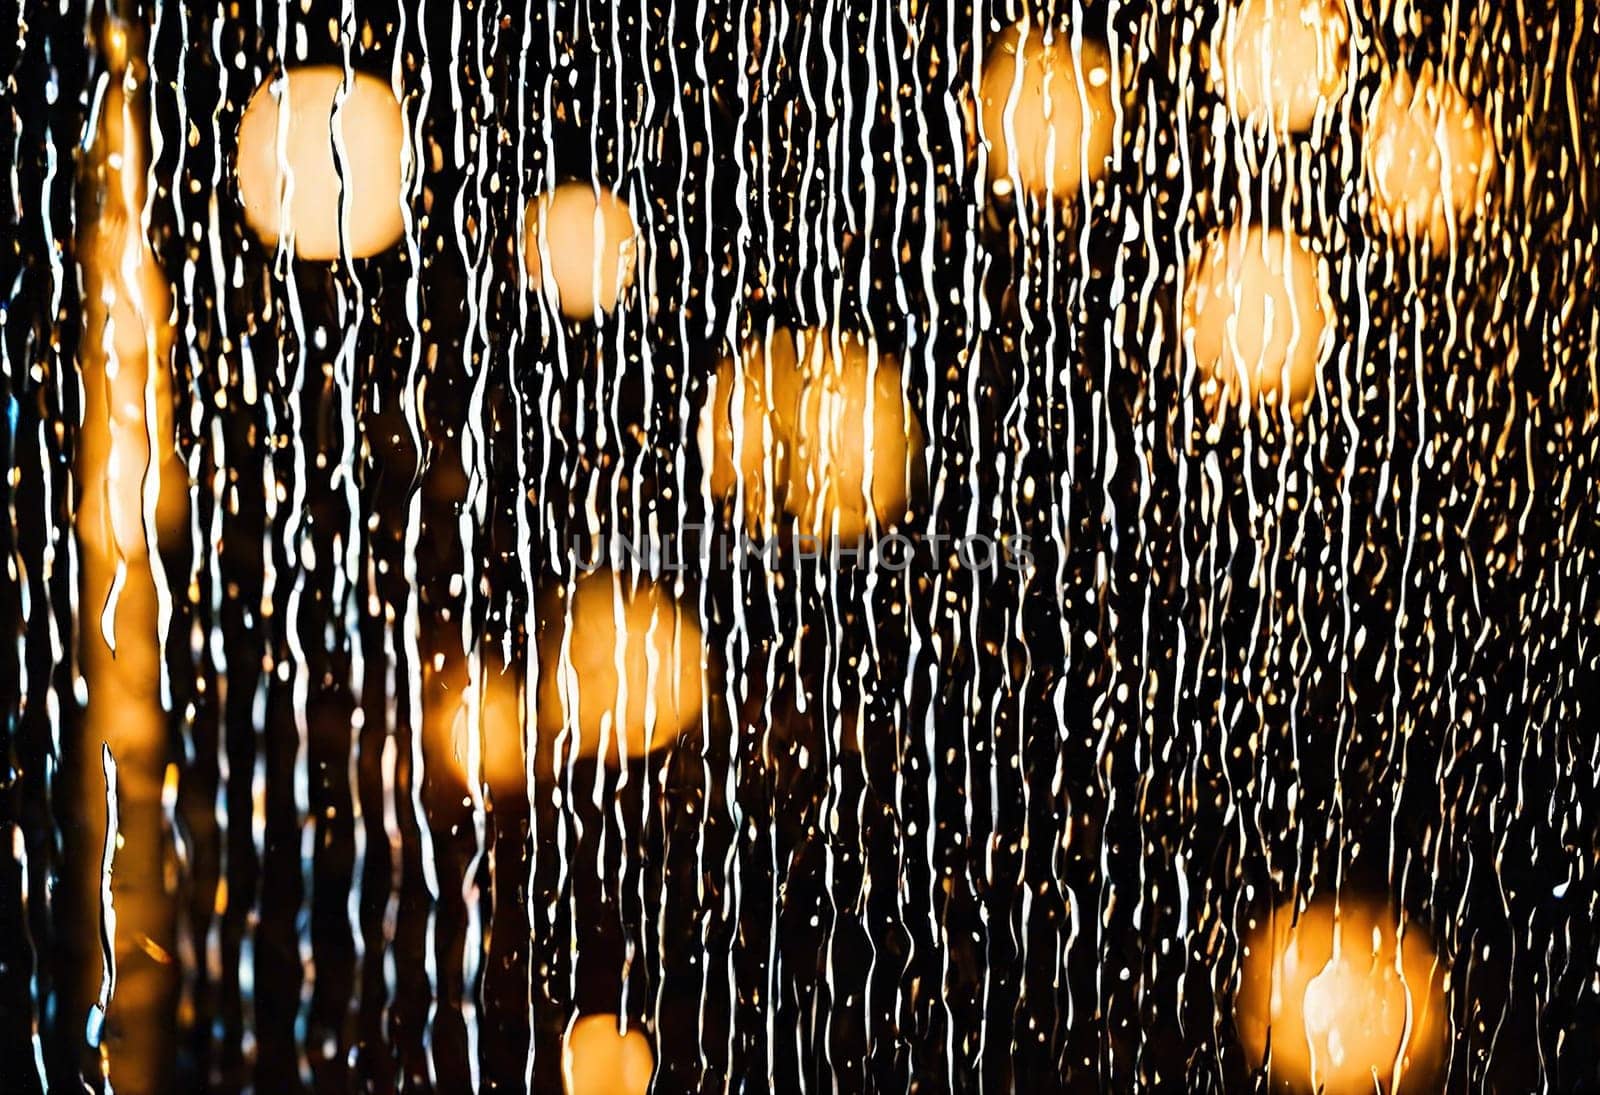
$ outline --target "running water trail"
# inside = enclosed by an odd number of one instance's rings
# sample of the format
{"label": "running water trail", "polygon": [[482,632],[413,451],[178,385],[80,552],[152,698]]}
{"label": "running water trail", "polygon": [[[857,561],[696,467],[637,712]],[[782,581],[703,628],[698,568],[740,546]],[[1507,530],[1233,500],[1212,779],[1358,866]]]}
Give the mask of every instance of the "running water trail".
{"label": "running water trail", "polygon": [[[164,1078],[191,1090],[558,1090],[578,1016],[645,1037],[659,1089],[1258,1090],[1293,1066],[1290,1048],[1252,1059],[1247,946],[1263,926],[1380,907],[1448,971],[1448,1010],[1426,1087],[1566,1090],[1592,1085],[1600,771],[1590,696],[1600,678],[1600,305],[1589,273],[1600,256],[1600,163],[1583,127],[1600,109],[1600,12],[1594,4],[1328,1],[1349,25],[1340,86],[1297,131],[1248,111],[1247,3],[923,3],[407,4],[124,4],[129,57],[80,10],[27,5],[0,100],[12,120],[0,286],[0,407],[6,465],[0,601],[15,633],[0,661],[8,886],[0,896],[0,1050],[43,1086],[140,1091]],[[1247,396],[1233,403],[1188,309],[1224,243],[1227,271],[1290,265],[1302,243],[1323,297],[1254,316],[1318,358],[1305,402],[1264,395],[1241,353]],[[258,234],[242,203],[240,120],[260,87],[283,107],[271,154],[291,197],[318,183],[289,132],[300,67],[341,73],[326,119],[340,254],[316,260]],[[1385,191],[1384,97],[1404,73],[1424,139],[1449,141],[1451,103],[1465,103],[1493,167],[1462,208],[1448,172],[1438,226]],[[631,277],[590,316],[528,274],[575,260],[592,295],[629,261],[582,251],[613,194],[633,222]],[[902,512],[876,506],[883,407],[917,424]],[[367,131],[342,121],[375,79],[399,110],[400,163],[367,163]],[[399,179],[398,239],[357,255],[375,166]],[[1094,116],[1039,139],[1049,188],[1022,155],[1044,98]],[[844,368],[850,346],[867,349],[866,412],[839,438]],[[565,183],[596,202],[596,215],[541,231],[538,200]],[[1008,48],[1054,72],[1043,88],[1020,62],[990,115],[985,80]],[[805,525],[842,532],[859,488],[867,540],[808,551]],[[719,412],[736,451],[762,450],[726,490],[715,469]],[[668,726],[686,666],[700,687],[694,716]],[[641,589],[674,605],[627,640]],[[1219,295],[1243,314],[1253,290],[1234,280]]]}

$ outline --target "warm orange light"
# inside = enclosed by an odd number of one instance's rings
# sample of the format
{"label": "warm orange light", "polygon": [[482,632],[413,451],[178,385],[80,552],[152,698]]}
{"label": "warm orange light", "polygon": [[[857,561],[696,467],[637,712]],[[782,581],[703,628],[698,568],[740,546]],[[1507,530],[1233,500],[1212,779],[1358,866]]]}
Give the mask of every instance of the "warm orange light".
{"label": "warm orange light", "polygon": [[577,1018],[564,1040],[562,1061],[563,1079],[567,1095],[643,1095],[648,1090],[654,1068],[654,1060],[649,1040],[637,1027],[620,1032],[618,1016],[613,1015],[590,1015]]}
{"label": "warm orange light", "polygon": [[77,525],[87,548],[123,558],[143,558],[149,549],[143,520],[146,490],[155,502],[155,530],[170,533],[182,527],[187,517],[187,476],[175,452],[171,364],[170,291],[136,221],[109,209],[86,233],[79,250],[83,273],[85,338],[82,353],[85,411],[80,443],[83,486]]}
{"label": "warm orange light", "polygon": [[523,718],[523,689],[519,674],[488,661],[478,670],[479,680],[469,686],[471,695],[458,691],[442,692],[433,699],[428,715],[431,725],[447,728],[448,764],[464,783],[472,776],[470,759],[475,758],[476,776],[498,793],[517,792],[526,787],[526,775]]}
{"label": "warm orange light", "polygon": [[1496,143],[1485,116],[1452,84],[1426,67],[1415,82],[1403,73],[1392,74],[1380,89],[1367,120],[1364,142],[1365,167],[1377,220],[1387,232],[1416,239],[1427,238],[1434,251],[1444,250],[1463,222],[1480,210],[1493,173]]}
{"label": "warm orange light", "polygon": [[[349,255],[364,258],[388,249],[403,235],[402,197],[404,130],[400,106],[388,84],[366,73],[353,73],[343,102],[335,105],[346,73],[336,66],[308,66],[288,70],[280,82],[271,79],[258,88],[246,106],[238,131],[237,177],[247,222],[266,244],[275,244],[282,235],[292,235],[294,254],[305,260],[324,261],[340,257],[340,218],[345,218]],[[289,109],[281,153],[279,143],[282,105]],[[285,216],[284,187],[291,187]]]}
{"label": "warm orange light", "polygon": [[[698,445],[708,468],[712,496],[729,499],[742,489],[747,527],[754,536],[770,525],[777,512],[790,433],[798,400],[799,372],[794,339],[788,331],[780,331],[767,340],[746,343],[739,364],[725,357],[718,367],[699,426]],[[786,418],[779,418],[778,406],[786,407]],[[734,399],[738,399],[738,413],[734,412]]]}
{"label": "warm orange light", "polygon": [[525,253],[530,282],[552,295],[563,315],[581,320],[614,308],[634,278],[638,247],[635,224],[627,203],[615,193],[583,183],[566,183],[531,200],[527,206]]}
{"label": "warm orange light", "polygon": [[[781,329],[764,341],[746,346],[739,366],[726,358],[719,367],[701,427],[700,445],[709,456],[711,492],[717,497],[731,497],[742,482],[747,523],[754,534],[769,524],[778,505],[794,516],[801,534],[856,542],[869,528],[869,509],[880,527],[892,524],[904,514],[909,496],[911,463],[919,457],[923,445],[920,426],[905,404],[900,369],[892,356],[878,352],[874,345],[850,334],[809,329],[795,333]],[[733,415],[735,391],[739,392],[739,415]]]}
{"label": "warm orange light", "polygon": [[1228,105],[1237,116],[1269,125],[1283,134],[1309,130],[1319,108],[1333,108],[1344,89],[1348,62],[1349,22],[1342,0],[1240,0],[1226,14],[1216,60],[1216,75]]}
{"label": "warm orange light", "polygon": [[[66,1009],[84,1016],[97,996],[108,1006],[87,1029],[92,1044],[98,1043],[106,1085],[139,1092],[160,1085],[171,1061],[174,995],[178,971],[173,955],[177,918],[165,826],[176,797],[176,767],[169,762],[169,718],[161,706],[161,598],[145,528],[147,506],[157,532],[172,530],[186,520],[186,475],[174,452],[171,291],[145,230],[149,152],[147,74],[142,63],[142,36],[112,18],[98,24],[109,76],[80,168],[82,185],[76,254],[83,284],[83,337],[79,349],[84,404],[74,469],[82,490],[75,526],[82,550],[78,572],[79,662],[88,699],[80,728],[83,768],[76,773],[76,822],[88,835],[108,832],[108,776],[117,790],[114,863],[108,886],[116,915],[103,926],[112,933],[116,991],[105,998],[99,959],[84,962],[80,987],[63,986]],[[98,853],[78,859],[83,894],[93,894],[105,885]],[[98,923],[81,943],[84,955],[99,954]]]}
{"label": "warm orange light", "polygon": [[1267,922],[1255,925],[1246,941],[1236,1013],[1241,1038],[1253,1064],[1266,1063],[1274,1080],[1294,1090],[1332,1095],[1432,1090],[1424,1086],[1441,1050],[1446,1022],[1445,973],[1417,924],[1399,924],[1384,903],[1346,900],[1336,909],[1332,900],[1314,901],[1294,923],[1290,907],[1279,907]]}
{"label": "warm orange light", "polygon": [[1292,232],[1239,226],[1210,236],[1191,263],[1184,303],[1184,335],[1192,338],[1194,361],[1204,377],[1202,393],[1220,406],[1286,399],[1298,411],[1312,391],[1323,352],[1320,343],[1331,308],[1317,262],[1305,242]]}
{"label": "warm orange light", "polygon": [[601,570],[579,580],[567,606],[572,626],[554,609],[541,640],[537,722],[542,739],[553,741],[567,724],[568,703],[576,707],[577,755],[600,755],[611,765],[666,747],[697,719],[703,703],[702,666],[706,655],[701,631],[695,620],[662,587],[644,581],[631,593],[619,589],[617,576]]}
{"label": "warm orange light", "polygon": [[992,45],[984,61],[980,85],[980,121],[982,137],[988,149],[988,174],[998,192],[1008,192],[1016,182],[1028,193],[1069,197],[1104,174],[1112,149],[1116,127],[1109,56],[1103,44],[1085,37],[1076,58],[1071,34],[1057,29],[1048,45],[1042,29],[1024,21],[1005,29]]}
{"label": "warm orange light", "polygon": [[[171,357],[173,345],[170,289],[140,223],[146,197],[143,105],[130,100],[120,85],[112,84],[100,109],[100,126],[85,167],[91,182],[85,197],[88,217],[77,247],[83,279],[84,340],[81,349],[85,403],[80,445],[80,472],[83,489],[77,524],[85,548],[108,557],[142,560],[149,550],[143,521],[146,492],[155,504],[155,530],[166,534],[181,528],[187,518],[187,476],[175,452]],[[111,44],[118,50],[126,49],[125,38]]]}

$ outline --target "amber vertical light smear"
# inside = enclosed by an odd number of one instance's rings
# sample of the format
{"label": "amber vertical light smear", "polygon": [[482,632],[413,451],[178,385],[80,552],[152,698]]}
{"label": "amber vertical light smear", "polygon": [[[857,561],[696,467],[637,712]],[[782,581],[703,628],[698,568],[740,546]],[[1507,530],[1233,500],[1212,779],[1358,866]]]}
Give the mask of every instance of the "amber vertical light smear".
{"label": "amber vertical light smear", "polygon": [[[159,699],[158,599],[148,534],[184,517],[185,497],[173,481],[169,311],[171,295],[142,229],[148,140],[143,67],[126,27],[112,20],[101,37],[110,79],[81,168],[79,257],[82,273],[84,330],[80,353],[85,408],[78,449],[80,580],[80,665],[89,694],[81,756],[97,759],[107,747],[117,762],[118,829],[113,870],[115,989],[100,1037],[102,1067],[119,1093],[155,1092],[170,1084],[175,973],[172,957],[175,899],[166,877],[169,856],[163,805],[167,721]],[[108,810],[99,764],[85,760],[80,818],[87,847],[103,843]],[[86,908],[84,992],[91,1002],[100,990],[99,915]],[[98,893],[99,856],[84,856],[85,895]]]}

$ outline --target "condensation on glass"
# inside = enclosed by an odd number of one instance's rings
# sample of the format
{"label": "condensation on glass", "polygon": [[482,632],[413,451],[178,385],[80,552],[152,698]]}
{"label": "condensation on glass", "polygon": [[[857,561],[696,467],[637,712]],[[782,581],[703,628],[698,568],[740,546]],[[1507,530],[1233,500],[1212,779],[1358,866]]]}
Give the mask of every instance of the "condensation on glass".
{"label": "condensation on glass", "polygon": [[111,1091],[1579,1091],[1597,1087],[1600,658],[1600,310],[1596,296],[1600,17],[1593,5],[1403,0],[1134,0],[1053,5],[566,3],[27,3],[0,53],[8,143],[0,321],[5,470],[0,818],[0,1088]]}

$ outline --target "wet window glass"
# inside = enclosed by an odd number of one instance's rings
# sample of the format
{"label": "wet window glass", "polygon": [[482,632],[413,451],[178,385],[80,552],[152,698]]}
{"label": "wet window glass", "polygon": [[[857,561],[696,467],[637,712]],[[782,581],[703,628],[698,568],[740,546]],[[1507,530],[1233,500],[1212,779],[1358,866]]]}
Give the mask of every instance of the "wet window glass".
{"label": "wet window glass", "polygon": [[1550,0],[1065,0],[1061,3],[271,0],[23,2],[0,50],[0,104],[10,121],[0,181],[0,622],[0,1090],[26,1092],[1134,1091],[1359,1093],[1600,1090],[1600,891],[1600,485],[1600,151],[1600,9]]}

